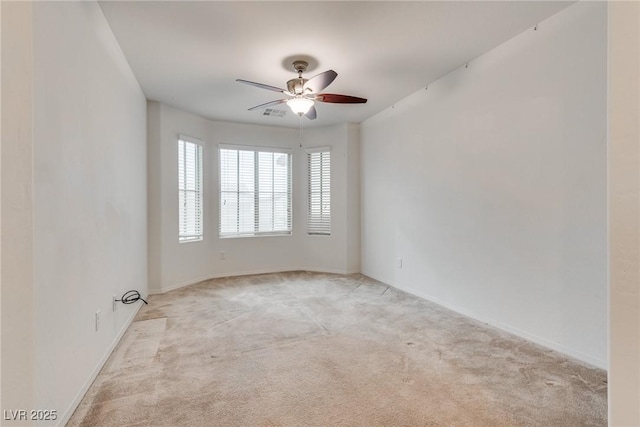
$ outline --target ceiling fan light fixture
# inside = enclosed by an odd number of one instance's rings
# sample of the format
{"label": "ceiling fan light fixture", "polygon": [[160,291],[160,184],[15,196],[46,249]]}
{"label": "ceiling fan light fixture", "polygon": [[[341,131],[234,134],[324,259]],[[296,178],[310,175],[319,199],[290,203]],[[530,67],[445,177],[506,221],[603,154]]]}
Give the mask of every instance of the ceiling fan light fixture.
{"label": "ceiling fan light fixture", "polygon": [[289,99],[286,103],[294,113],[300,116],[305,115],[314,104],[314,101],[307,98],[299,97],[295,98]]}

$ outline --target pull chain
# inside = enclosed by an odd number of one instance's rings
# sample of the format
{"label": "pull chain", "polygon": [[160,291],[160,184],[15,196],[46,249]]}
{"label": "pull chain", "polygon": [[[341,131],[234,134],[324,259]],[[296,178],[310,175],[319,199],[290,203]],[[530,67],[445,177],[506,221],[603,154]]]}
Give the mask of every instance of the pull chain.
{"label": "pull chain", "polygon": [[303,125],[304,119],[302,115],[300,115],[299,128],[299,147],[302,148],[304,139],[303,130]]}

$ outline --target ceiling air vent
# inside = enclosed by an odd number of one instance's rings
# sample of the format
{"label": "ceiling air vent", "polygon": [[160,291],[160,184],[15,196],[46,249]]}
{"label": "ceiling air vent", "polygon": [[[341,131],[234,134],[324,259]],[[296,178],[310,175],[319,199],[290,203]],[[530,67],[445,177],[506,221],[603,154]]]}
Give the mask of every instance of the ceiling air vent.
{"label": "ceiling air vent", "polygon": [[282,117],[286,115],[286,110],[275,109],[271,108],[267,108],[263,111],[263,115],[268,116],[278,117]]}

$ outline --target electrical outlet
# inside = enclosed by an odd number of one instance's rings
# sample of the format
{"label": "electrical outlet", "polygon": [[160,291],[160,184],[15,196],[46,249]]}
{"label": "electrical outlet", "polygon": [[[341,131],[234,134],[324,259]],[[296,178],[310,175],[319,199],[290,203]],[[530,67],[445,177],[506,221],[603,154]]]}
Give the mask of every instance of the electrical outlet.
{"label": "electrical outlet", "polygon": [[114,313],[117,309],[117,295],[113,294],[115,295],[112,295],[112,310]]}
{"label": "electrical outlet", "polygon": [[97,310],[95,314],[95,330],[98,331],[100,327],[101,315],[101,310]]}
{"label": "electrical outlet", "polygon": [[221,260],[225,260],[226,259],[226,255],[225,251],[220,251],[219,255],[219,259]]}
{"label": "electrical outlet", "polygon": [[403,261],[401,257],[398,257],[396,261],[396,267],[398,268],[402,268]]}

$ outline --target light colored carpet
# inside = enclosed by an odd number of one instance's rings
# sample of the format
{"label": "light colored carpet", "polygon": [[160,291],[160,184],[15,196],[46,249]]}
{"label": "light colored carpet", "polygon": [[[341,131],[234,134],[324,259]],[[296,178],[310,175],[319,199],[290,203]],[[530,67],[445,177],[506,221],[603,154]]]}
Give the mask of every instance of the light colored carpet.
{"label": "light colored carpet", "polygon": [[512,336],[361,275],[336,275],[302,272],[294,272],[212,280],[149,298],[74,414],[68,426],[500,426],[603,426],[607,424],[607,384],[605,371],[589,367],[544,348]]}

